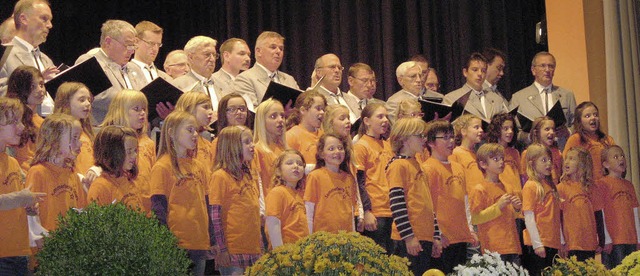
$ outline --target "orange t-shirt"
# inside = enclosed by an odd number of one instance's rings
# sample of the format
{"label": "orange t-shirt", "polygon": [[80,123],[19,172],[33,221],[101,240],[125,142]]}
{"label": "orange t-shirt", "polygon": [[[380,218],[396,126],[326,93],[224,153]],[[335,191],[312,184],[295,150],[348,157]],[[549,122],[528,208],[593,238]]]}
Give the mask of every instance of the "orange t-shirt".
{"label": "orange t-shirt", "polygon": [[[404,189],[406,205],[410,224],[415,237],[421,241],[433,241],[434,229],[434,218],[433,205],[429,188],[427,177],[422,171],[418,162],[413,158],[407,159],[398,159],[391,163],[386,171],[387,179],[390,189],[397,187]],[[394,240],[402,240],[394,222],[392,228],[392,233],[391,238]]]}
{"label": "orange t-shirt", "polygon": [[613,244],[637,244],[637,233],[635,228],[633,208],[637,208],[639,206],[635,191],[632,183],[626,179],[610,176],[606,176],[597,181],[602,188],[602,197],[604,209],[605,222]]}
{"label": "orange t-shirt", "polygon": [[[31,165],[31,162],[35,154],[36,147],[35,142],[28,141],[26,144],[21,147],[13,147],[15,150],[15,157],[19,163],[23,171],[26,172],[28,171]],[[38,134],[42,124],[45,120],[36,113],[38,112],[34,112],[32,118],[35,127],[34,131]]]}
{"label": "orange t-shirt", "polygon": [[484,176],[482,172],[478,166],[477,159],[475,152],[471,151],[460,146],[454,148],[452,155],[448,156],[449,161],[453,161],[458,163],[462,165],[464,169],[465,175],[465,184],[467,193],[471,191],[475,185],[484,181]]}
{"label": "orange t-shirt", "polygon": [[499,176],[500,181],[504,184],[506,189],[508,193],[516,194],[521,198],[522,185],[521,181],[520,172],[520,160],[521,162],[520,153],[515,148],[511,147],[506,147],[504,153],[504,163],[505,167],[503,172]]}
{"label": "orange t-shirt", "polygon": [[[487,250],[504,254],[521,254],[521,247],[519,241],[519,237],[515,222],[516,214],[511,204],[509,204],[502,210],[500,210],[500,215],[492,220],[477,225],[478,229],[478,237],[483,250]],[[507,191],[495,183],[486,180],[476,185],[469,199],[470,209],[473,215],[478,214],[482,211],[488,208],[499,208],[498,206],[494,206],[498,201]]]}
{"label": "orange t-shirt", "polygon": [[607,135],[604,140],[604,143],[598,140],[596,135],[587,135],[587,143],[582,143],[580,140],[580,135],[577,133],[573,133],[568,139],[565,145],[563,155],[566,159],[566,155],[571,148],[576,147],[580,147],[588,150],[592,158],[593,164],[593,179],[597,180],[603,177],[603,169],[601,160],[601,156],[602,150],[608,146],[615,145],[615,142],[612,137]]}
{"label": "orange t-shirt", "polygon": [[178,162],[185,178],[178,180],[171,165],[171,160],[168,154],[163,154],[154,165],[151,172],[150,195],[165,195],[168,203],[167,218],[168,229],[178,238],[178,245],[183,248],[193,250],[208,250],[210,246],[209,232],[208,231],[209,221],[205,197],[207,194],[206,186],[209,178],[208,172],[199,161],[191,158],[179,158]]}
{"label": "orange t-shirt", "polygon": [[[543,184],[544,192],[544,197],[541,201],[537,194],[537,185],[535,181],[530,180],[525,183],[522,191],[523,197],[523,203],[522,211],[533,211],[538,231],[543,246],[556,249],[559,249],[561,245],[560,238],[560,229],[561,225],[560,220],[560,202],[553,194],[552,187],[545,183]],[[527,229],[524,229],[524,243],[527,245],[532,245]]]}
{"label": "orange t-shirt", "polygon": [[[552,178],[555,183],[559,183],[559,180],[562,174],[563,159],[560,150],[556,147],[552,147],[551,149],[552,157],[551,155],[553,165],[552,170]],[[524,179],[528,179],[526,168],[527,168],[526,157],[527,150],[524,150],[521,157],[520,172],[523,178]]]}
{"label": "orange t-shirt", "polygon": [[429,152],[428,148],[425,147],[422,152],[420,152],[416,153],[415,157],[419,164],[423,164],[430,156],[430,152]]}
{"label": "orange t-shirt", "polygon": [[280,185],[271,189],[271,191],[265,200],[266,208],[266,216],[272,216],[278,218],[281,223],[282,240],[284,244],[293,243],[309,235],[309,230],[306,215],[306,209],[303,200],[298,191],[295,190],[285,185]]}
{"label": "orange t-shirt", "polygon": [[[212,142],[210,142],[201,136],[199,134],[197,142],[197,153],[195,159],[199,161],[207,169],[207,173],[210,174],[213,170],[214,163],[215,149],[212,145]],[[217,146],[217,137],[214,141]]]}
{"label": "orange t-shirt", "polygon": [[284,151],[284,148],[274,144],[269,145],[270,151],[267,151],[261,147],[255,146],[254,157],[252,161],[252,166],[260,176],[262,183],[264,196],[266,197],[273,186],[272,178],[274,174],[274,165],[275,161],[280,154]]}
{"label": "orange t-shirt", "polygon": [[374,216],[379,217],[391,217],[392,215],[390,208],[389,195],[389,187],[384,170],[386,165],[393,156],[391,147],[388,141],[374,138],[364,134],[355,144],[353,148],[355,162],[357,170],[361,170],[365,172],[366,177],[365,184],[365,188],[369,196],[371,203],[371,211]]}
{"label": "orange t-shirt", "polygon": [[463,166],[455,162],[449,162],[449,164],[445,164],[434,158],[429,158],[422,165],[422,169],[428,180],[431,197],[439,227],[444,236],[449,240],[451,244],[463,242],[474,242],[468,225],[465,207],[465,200],[466,192],[464,172]]}
{"label": "orange t-shirt", "polygon": [[93,142],[89,136],[83,131],[80,137],[81,146],[80,151],[75,161],[75,169],[76,173],[79,173],[84,175],[87,173],[88,169],[95,165],[93,151]]}
{"label": "orange t-shirt", "polygon": [[87,196],[84,190],[77,174],[70,168],[66,168],[60,167],[48,162],[33,165],[27,173],[26,181],[27,185],[32,185],[31,191],[46,193],[47,195],[39,205],[39,214],[42,226],[49,231],[55,230],[58,226],[58,215],[66,215],[67,211],[72,208],[84,208],[87,204]]}
{"label": "orange t-shirt", "polygon": [[[30,255],[27,218],[26,212],[24,208],[16,208],[10,210],[0,211],[0,258]],[[0,184],[0,194],[6,194],[19,191],[25,188],[22,179],[20,166],[16,159],[9,156],[2,150],[0,153]]]}
{"label": "orange t-shirt", "polygon": [[327,167],[323,167],[310,172],[306,179],[306,186],[304,196],[304,201],[315,203],[313,222],[313,232],[325,231],[333,233],[337,233],[341,230],[346,231],[353,231],[354,215],[354,211],[356,204],[356,185],[353,175],[342,171],[338,172],[330,171]]}
{"label": "orange t-shirt", "polygon": [[150,186],[151,170],[156,161],[156,151],[155,144],[146,134],[140,134],[138,140],[138,174],[134,182],[138,192],[144,211],[149,212],[151,211],[150,190]]}
{"label": "orange t-shirt", "polygon": [[561,201],[561,207],[563,219],[563,232],[564,238],[569,250],[575,250],[594,251],[598,248],[598,243],[594,210],[589,193],[584,190],[581,183],[569,180],[564,180],[557,186]]}
{"label": "orange t-shirt", "polygon": [[322,135],[322,131],[318,130],[314,132],[307,131],[303,126],[297,125],[289,129],[286,133],[286,140],[288,147],[300,151],[304,158],[307,164],[316,164],[316,158],[317,144],[319,139]]}
{"label": "orange t-shirt", "polygon": [[137,189],[134,184],[134,182],[129,180],[126,176],[115,177],[105,172],[94,181],[89,189],[87,196],[89,201],[94,201],[100,205],[111,205],[114,201],[121,202],[135,211],[140,208],[145,213]]}
{"label": "orange t-shirt", "polygon": [[226,240],[226,244],[228,252],[233,255],[242,254],[261,254],[261,240],[260,225],[261,223],[259,201],[259,192],[255,173],[251,178],[246,174],[242,180],[237,180],[223,169],[218,169],[212,175],[209,183],[210,205],[221,205],[223,230]]}

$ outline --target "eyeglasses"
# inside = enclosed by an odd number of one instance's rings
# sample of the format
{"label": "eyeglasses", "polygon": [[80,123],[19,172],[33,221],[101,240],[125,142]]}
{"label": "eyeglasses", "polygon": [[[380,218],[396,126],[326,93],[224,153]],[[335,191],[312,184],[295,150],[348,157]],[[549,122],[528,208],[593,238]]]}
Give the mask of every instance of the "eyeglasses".
{"label": "eyeglasses", "polygon": [[375,78],[369,78],[371,79],[363,78],[354,78],[366,84],[376,84],[377,82]]}
{"label": "eyeglasses", "polygon": [[111,39],[117,42],[121,45],[125,47],[127,51],[135,51],[137,47],[135,46],[137,45],[128,45],[123,42],[120,41],[114,38]]}
{"label": "eyeglasses", "polygon": [[455,136],[451,134],[447,134],[443,136],[435,136],[436,139],[440,139],[449,140],[454,139]]}
{"label": "eyeglasses", "polygon": [[419,138],[423,139],[427,139],[427,134],[423,133],[419,134],[414,134],[413,136],[419,137]]}
{"label": "eyeglasses", "polygon": [[556,67],[556,65],[554,64],[536,64],[538,65],[534,65],[534,67],[538,67],[544,69],[554,70]]}
{"label": "eyeglasses", "polygon": [[168,64],[167,66],[171,67],[175,67],[179,66],[180,67],[184,67],[188,66],[188,63],[176,63],[172,64]]}
{"label": "eyeglasses", "polygon": [[424,113],[422,112],[414,112],[412,113],[405,113],[405,115],[407,115],[413,118],[415,118],[420,117],[420,118],[424,116]]}
{"label": "eyeglasses", "polygon": [[160,48],[164,45],[161,43],[160,43],[149,41],[143,39],[139,39],[142,41],[153,47],[154,46],[158,46],[156,47]]}
{"label": "eyeglasses", "polygon": [[418,73],[419,74],[407,75],[403,76],[405,77],[412,80],[416,80],[421,78],[422,76],[422,75]]}
{"label": "eyeglasses", "polygon": [[334,70],[336,69],[340,71],[344,70],[344,67],[340,65],[336,64],[332,65],[326,66],[317,67],[320,69],[321,68],[328,68]]}
{"label": "eyeglasses", "polygon": [[213,53],[202,53],[200,54],[206,58],[211,57],[213,57],[213,59],[217,59],[219,58],[219,54],[217,53],[211,52]]}
{"label": "eyeglasses", "polygon": [[237,107],[227,107],[226,112],[229,113],[235,113],[239,111],[239,112],[243,113],[247,111],[247,107],[245,106],[239,106]]}

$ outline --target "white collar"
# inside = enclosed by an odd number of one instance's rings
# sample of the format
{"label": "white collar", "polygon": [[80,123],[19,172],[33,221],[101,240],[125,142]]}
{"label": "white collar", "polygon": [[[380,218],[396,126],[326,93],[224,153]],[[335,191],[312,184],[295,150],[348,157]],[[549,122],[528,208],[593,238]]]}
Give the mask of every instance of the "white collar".
{"label": "white collar", "polygon": [[553,84],[548,85],[550,86],[545,87],[543,86],[539,83],[535,81],[534,82],[534,86],[538,89],[538,93],[541,94],[544,89],[549,89],[547,90],[552,91]]}
{"label": "white collar", "polygon": [[30,52],[32,51],[37,47],[35,47],[28,42],[21,38],[17,36],[14,36],[15,41],[16,41],[25,47],[29,53]]}

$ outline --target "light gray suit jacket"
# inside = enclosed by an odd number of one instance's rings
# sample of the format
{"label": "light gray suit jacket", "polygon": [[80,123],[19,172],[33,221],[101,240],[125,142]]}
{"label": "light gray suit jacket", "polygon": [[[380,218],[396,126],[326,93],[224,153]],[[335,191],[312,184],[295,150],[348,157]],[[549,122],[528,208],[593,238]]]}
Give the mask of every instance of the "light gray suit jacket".
{"label": "light gray suit jacket", "polygon": [[[509,110],[519,106],[518,112],[527,117],[533,119],[546,115],[539,92],[536,86],[533,84],[517,92],[513,96],[509,106]],[[570,129],[573,124],[576,105],[575,97],[572,91],[553,85],[551,91],[552,101],[555,102],[559,101],[562,107],[566,120],[566,127]],[[559,143],[562,147],[568,137],[559,136]],[[526,137],[524,131],[521,131],[522,135],[519,135],[519,140],[526,141]],[[561,126],[556,126],[557,128]]]}
{"label": "light gray suit jacket", "polygon": [[[131,61],[127,64],[130,70],[130,76],[136,79],[135,82],[138,87],[134,86],[134,89],[139,90],[141,89],[149,83],[146,78],[145,74],[148,75],[147,71],[142,69],[139,65]],[[169,82],[173,80],[170,76],[161,70],[156,66],[156,71],[159,77]]]}
{"label": "light gray suit jacket", "polygon": [[[343,98],[344,96],[345,101],[349,107],[355,114],[360,119],[362,110],[359,103],[361,101],[356,96],[349,92],[347,93],[343,93]],[[378,103],[385,104],[385,102],[376,98],[366,99],[366,104]]]}
{"label": "light gray suit jacket", "polygon": [[[194,75],[193,71],[188,72],[188,73],[173,80],[172,84],[184,92],[194,91],[199,92],[206,93],[206,90],[201,81]],[[218,102],[225,95],[222,90],[214,80],[213,85]],[[217,111],[217,104],[213,108]]]}
{"label": "light gray suit jacket", "polygon": [[[224,94],[228,94],[233,92],[237,92],[245,97],[245,99],[249,99],[253,103],[254,107],[257,107],[261,101],[271,80],[268,76],[266,71],[256,64],[253,67],[239,74],[234,81],[226,91],[224,91]],[[296,81],[292,76],[281,71],[277,71],[277,76],[279,80],[280,84],[296,89],[300,89]]]}
{"label": "light gray suit jacket", "polygon": [[386,104],[389,120],[393,123],[395,122],[399,104],[401,102],[404,100],[409,99],[418,100],[418,97],[407,91],[403,89],[397,92],[387,99]]}
{"label": "light gray suit jacket", "polygon": [[230,75],[224,72],[221,69],[212,74],[212,78],[215,84],[223,90],[221,91],[227,91],[228,88],[232,85],[233,81]]}
{"label": "light gray suit jacket", "polygon": [[[15,69],[20,66],[25,65],[34,67],[38,68],[34,62],[34,58],[32,53],[28,51],[26,47],[21,43],[17,41],[15,37],[8,45],[12,45],[13,47],[7,58],[5,63],[0,70],[0,96],[5,96],[7,89],[7,84],[8,78]],[[55,66],[52,60],[45,54],[41,52],[41,60],[45,68]]]}
{"label": "light gray suit jacket", "polygon": [[[95,56],[111,83],[112,87],[97,94],[94,98],[92,106],[93,116],[96,124],[100,124],[104,119],[108,110],[111,100],[121,91],[127,87],[124,79],[120,70],[121,66],[109,58],[102,50],[98,49],[97,51],[92,50],[80,56],[74,63],[78,64],[94,56]],[[132,74],[131,66],[126,63],[127,71],[127,75],[133,88],[140,87],[141,85],[138,81]]]}
{"label": "light gray suit jacket", "polygon": [[[465,111],[477,116],[486,122],[490,122],[493,115],[509,111],[505,109],[506,104],[501,96],[494,92],[485,90],[485,105],[487,112],[487,116],[485,116],[481,103],[480,97],[472,92],[471,93],[465,106]],[[443,104],[451,105],[466,93],[472,91],[472,88],[466,84],[458,89],[447,93],[443,99]]]}

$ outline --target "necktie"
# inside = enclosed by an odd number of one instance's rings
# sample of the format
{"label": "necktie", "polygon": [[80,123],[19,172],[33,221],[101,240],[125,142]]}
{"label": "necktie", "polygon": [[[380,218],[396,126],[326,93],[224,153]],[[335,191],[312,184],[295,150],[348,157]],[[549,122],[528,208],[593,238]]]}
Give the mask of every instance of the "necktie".
{"label": "necktie", "polygon": [[38,70],[41,71],[43,70],[43,66],[41,65],[40,52],[39,48],[34,48],[32,51],[32,53],[34,57],[35,63]]}
{"label": "necktie", "polygon": [[206,94],[211,98],[211,91],[210,86],[213,85],[213,81],[211,80],[204,80],[203,79],[202,84],[205,89]]}
{"label": "necktie", "polygon": [[143,68],[145,68],[148,74],[151,81],[155,80],[154,79],[152,71],[155,68],[152,66],[146,66]]}
{"label": "necktie", "polygon": [[548,92],[549,92],[548,88],[544,88],[546,89],[543,89],[544,96],[544,100],[545,104],[544,103],[545,109],[545,116],[549,111],[549,98]]}
{"label": "necktie", "polygon": [[128,77],[128,68],[125,66],[124,66],[120,68],[120,71],[125,82],[125,85],[127,89],[133,89],[130,79]]}
{"label": "necktie", "polygon": [[486,103],[485,96],[483,91],[479,91],[481,92],[476,92],[476,95],[478,95],[483,111],[483,116],[488,119],[486,107]]}
{"label": "necktie", "polygon": [[273,72],[273,73],[269,75],[269,78],[273,81],[277,83],[280,83],[277,75],[277,72]]}
{"label": "necktie", "polygon": [[367,103],[367,99],[363,99],[358,102],[360,111],[361,111],[366,107]]}

